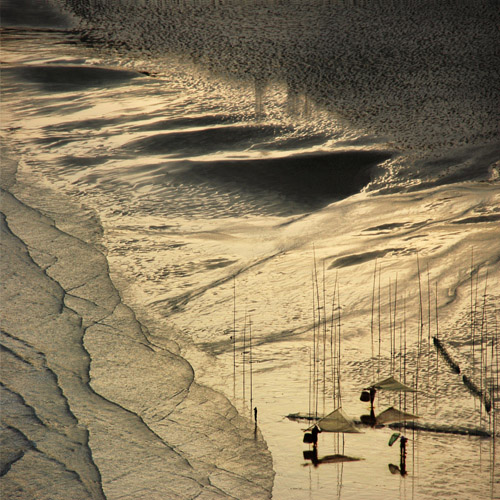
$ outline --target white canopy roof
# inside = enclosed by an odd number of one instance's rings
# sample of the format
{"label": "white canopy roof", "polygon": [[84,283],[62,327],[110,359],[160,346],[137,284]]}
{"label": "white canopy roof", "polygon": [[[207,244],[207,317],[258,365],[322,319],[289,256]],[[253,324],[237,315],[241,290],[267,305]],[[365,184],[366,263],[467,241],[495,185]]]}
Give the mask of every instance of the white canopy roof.
{"label": "white canopy roof", "polygon": [[397,380],[391,376],[372,385],[375,388],[381,390],[393,391],[406,392],[416,392],[415,389],[405,385]]}
{"label": "white canopy roof", "polygon": [[316,425],[324,432],[352,433],[358,433],[361,431],[358,430],[350,417],[346,415],[344,411],[340,407],[318,421]]}
{"label": "white canopy roof", "polygon": [[409,421],[414,420],[419,418],[418,416],[405,412],[398,410],[393,407],[389,407],[378,415],[376,419],[377,424],[387,424],[395,422]]}

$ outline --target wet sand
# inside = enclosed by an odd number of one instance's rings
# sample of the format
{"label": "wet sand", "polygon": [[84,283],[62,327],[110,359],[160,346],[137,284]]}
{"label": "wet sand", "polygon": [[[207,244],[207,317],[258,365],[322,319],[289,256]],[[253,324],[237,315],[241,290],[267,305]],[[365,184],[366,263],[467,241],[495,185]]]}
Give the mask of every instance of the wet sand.
{"label": "wet sand", "polygon": [[[260,433],[249,420],[241,417],[225,397],[196,383],[192,367],[177,354],[175,344],[159,345],[150,340],[147,329],[136,320],[134,312],[123,303],[108,274],[108,265],[100,243],[100,229],[95,216],[44,185],[19,185],[15,181],[16,162],[3,153],[2,166],[2,318],[2,420],[3,426],[2,491],[6,498],[227,498],[270,498],[273,481],[272,460]],[[193,417],[192,408],[203,407],[203,421]]]}

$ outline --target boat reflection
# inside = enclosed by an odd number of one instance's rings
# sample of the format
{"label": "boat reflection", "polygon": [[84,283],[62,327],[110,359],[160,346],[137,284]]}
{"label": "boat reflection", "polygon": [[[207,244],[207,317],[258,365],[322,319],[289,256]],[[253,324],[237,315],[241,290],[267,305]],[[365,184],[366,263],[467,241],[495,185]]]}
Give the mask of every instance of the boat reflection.
{"label": "boat reflection", "polygon": [[312,465],[316,467],[322,464],[327,464],[348,462],[359,461],[363,459],[355,457],[350,457],[345,455],[339,454],[326,455],[322,457],[318,457],[318,452],[316,447],[311,450],[307,450],[303,452],[303,459],[312,461],[309,463],[305,463],[304,466]]}

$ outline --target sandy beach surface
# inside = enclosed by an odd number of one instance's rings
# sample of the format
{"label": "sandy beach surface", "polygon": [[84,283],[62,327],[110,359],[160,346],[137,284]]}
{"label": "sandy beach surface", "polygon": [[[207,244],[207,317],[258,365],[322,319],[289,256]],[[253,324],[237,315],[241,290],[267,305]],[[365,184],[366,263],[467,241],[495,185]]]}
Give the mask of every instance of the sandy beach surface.
{"label": "sandy beach surface", "polygon": [[[256,1],[162,0],[9,0],[2,2],[1,251],[1,493],[7,499],[119,499],[430,500],[479,500],[500,498],[498,451],[500,254],[500,165],[498,159],[498,13],[488,1],[399,2],[354,0]],[[417,392],[377,391],[376,415],[390,407],[410,413],[420,428],[360,425],[361,416],[371,411],[360,391],[391,375]],[[319,417],[339,407],[356,422],[359,433],[321,432],[316,450],[302,438],[310,422],[286,417],[298,413]],[[399,440],[389,445],[396,431],[408,439],[404,463]]]}
{"label": "sandy beach surface", "polygon": [[[261,435],[248,420],[241,417],[225,397],[195,382],[191,366],[177,354],[174,345],[162,346],[150,341],[147,330],[137,321],[132,310],[123,304],[109,277],[107,261],[100,243],[101,231],[94,214],[79,207],[61,194],[39,185],[20,186],[15,179],[17,160],[4,151],[2,155],[2,270],[2,414],[3,434],[2,457],[2,494],[6,498],[61,498],[228,498],[269,498],[273,481],[272,460]],[[192,407],[202,407],[202,419],[191,411]],[[133,350],[132,361],[125,353]]]}

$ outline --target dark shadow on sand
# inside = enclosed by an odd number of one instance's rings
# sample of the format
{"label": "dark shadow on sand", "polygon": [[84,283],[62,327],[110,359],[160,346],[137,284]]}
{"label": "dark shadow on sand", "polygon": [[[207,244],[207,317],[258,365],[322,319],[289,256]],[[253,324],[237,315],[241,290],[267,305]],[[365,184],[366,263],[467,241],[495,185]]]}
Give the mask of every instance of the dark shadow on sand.
{"label": "dark shadow on sand", "polygon": [[391,157],[392,153],[387,151],[341,151],[304,155],[297,155],[292,157],[243,160],[234,160],[215,162],[186,162],[181,170],[176,173],[183,182],[194,183],[208,182],[231,190],[235,187],[249,191],[273,192],[296,204],[300,205],[306,210],[318,209],[334,201],[356,194],[370,182],[372,168]]}
{"label": "dark shadow on sand", "polygon": [[87,65],[32,65],[5,69],[3,71],[11,72],[16,77],[28,82],[37,84],[43,89],[49,92],[62,92],[79,90],[94,87],[107,87],[119,85],[127,82],[136,77],[143,77],[144,75],[136,72],[124,70],[118,70]]}

